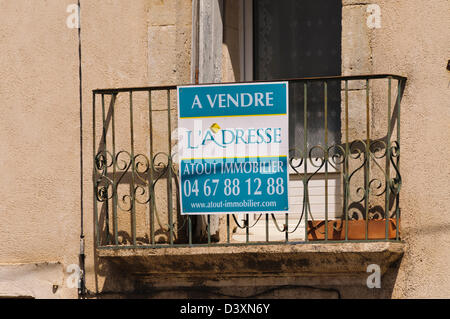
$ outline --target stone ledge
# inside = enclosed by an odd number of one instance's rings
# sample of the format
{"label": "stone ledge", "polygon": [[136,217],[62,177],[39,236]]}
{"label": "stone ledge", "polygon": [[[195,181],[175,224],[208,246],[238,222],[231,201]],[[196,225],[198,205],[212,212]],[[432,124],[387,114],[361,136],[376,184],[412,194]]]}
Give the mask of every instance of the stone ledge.
{"label": "stone ledge", "polygon": [[404,255],[405,244],[401,242],[371,242],[369,243],[320,243],[265,245],[201,247],[160,248],[116,249],[97,249],[98,256],[101,260],[111,262],[129,275],[149,275],[164,274],[164,276],[226,276],[260,276],[264,275],[277,276],[291,275],[304,276],[342,275],[352,273],[366,273],[368,264],[378,264],[383,274]]}

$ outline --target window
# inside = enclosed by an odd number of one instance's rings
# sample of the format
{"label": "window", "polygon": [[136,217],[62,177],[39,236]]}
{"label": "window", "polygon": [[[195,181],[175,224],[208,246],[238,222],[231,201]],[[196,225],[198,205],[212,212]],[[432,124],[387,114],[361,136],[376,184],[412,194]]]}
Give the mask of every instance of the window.
{"label": "window", "polygon": [[[241,80],[249,81],[256,80],[266,80],[341,75],[341,29],[342,5],[340,0],[256,0],[243,0],[241,4],[241,61]],[[308,129],[307,143],[308,149],[315,145],[324,144],[324,102],[323,87],[321,83],[309,83],[307,98],[308,106],[307,117]],[[304,150],[304,92],[303,83],[296,83],[289,86],[290,102],[289,116],[290,136],[290,148]],[[328,83],[328,144],[339,144],[341,140],[341,108],[340,83],[337,81]],[[295,227],[302,209],[303,185],[301,178],[292,171],[290,178],[290,199],[289,228]],[[311,207],[315,218],[322,218],[325,210],[324,177],[317,173],[309,184]],[[329,219],[338,216],[340,192],[340,182],[338,174],[328,176],[329,190]],[[264,224],[259,232],[257,224],[254,233],[264,233]],[[304,228],[300,227],[298,236],[304,235]]]}
{"label": "window", "polygon": [[[283,0],[277,1],[269,0],[243,1],[244,37],[246,41],[243,45],[244,65],[245,72],[242,77],[246,80],[268,80],[292,78],[337,75],[341,75],[341,26],[342,6],[340,0]],[[308,145],[313,146],[322,143],[324,139],[323,88],[316,85],[309,85],[308,90]],[[303,149],[304,134],[303,123],[303,88],[298,85],[290,85],[290,148],[298,148]],[[340,121],[340,89],[337,82],[330,82],[328,90],[329,115],[328,119],[329,127],[329,143],[340,143],[341,128]]]}

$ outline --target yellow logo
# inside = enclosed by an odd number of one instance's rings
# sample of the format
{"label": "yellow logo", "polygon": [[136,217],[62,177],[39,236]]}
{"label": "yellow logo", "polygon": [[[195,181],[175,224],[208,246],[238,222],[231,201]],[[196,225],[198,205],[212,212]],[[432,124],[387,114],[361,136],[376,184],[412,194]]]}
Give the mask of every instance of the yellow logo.
{"label": "yellow logo", "polygon": [[218,132],[220,132],[218,131],[222,128],[216,123],[215,123],[210,126],[210,130],[215,134]]}

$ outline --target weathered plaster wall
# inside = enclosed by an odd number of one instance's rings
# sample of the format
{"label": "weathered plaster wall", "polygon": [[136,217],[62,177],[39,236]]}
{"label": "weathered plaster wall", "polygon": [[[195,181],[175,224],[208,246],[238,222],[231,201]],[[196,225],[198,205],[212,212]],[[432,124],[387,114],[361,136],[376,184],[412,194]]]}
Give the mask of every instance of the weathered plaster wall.
{"label": "weathered plaster wall", "polygon": [[[66,27],[67,7],[75,2],[70,0],[22,1],[2,1],[0,5],[2,49],[0,53],[0,90],[2,109],[0,117],[0,170],[2,177],[0,190],[3,195],[0,205],[0,230],[7,235],[7,244],[0,247],[0,263],[8,265],[47,262],[59,262],[62,266],[50,269],[56,277],[70,275],[65,272],[69,264],[78,264],[80,221],[80,152],[78,85],[78,47],[77,30]],[[131,2],[124,0],[104,1],[82,0],[83,104],[84,220],[85,224],[88,286],[91,291],[101,290],[107,270],[98,268],[94,261],[92,211],[92,88],[139,86],[166,83],[187,83],[190,75],[190,33],[191,15],[190,0],[140,0]],[[58,297],[76,297],[76,289],[70,289],[56,295]],[[47,287],[34,296],[47,295]]]}
{"label": "weathered plaster wall", "polygon": [[450,193],[450,169],[447,161],[450,154],[450,146],[447,142],[450,138],[450,126],[448,120],[450,116],[450,73],[446,68],[450,53],[448,42],[450,38],[450,30],[448,26],[450,15],[450,1],[442,0],[424,1],[401,1],[397,3],[385,0],[380,2],[383,16],[381,34],[376,33],[373,42],[373,58],[374,73],[386,70],[407,76],[408,81],[402,105],[401,134],[401,170],[403,178],[402,203],[403,238],[408,245],[408,251],[402,263],[394,296],[405,297],[448,298],[450,289]]}
{"label": "weathered plaster wall", "polygon": [[[448,121],[450,113],[450,72],[445,69],[450,55],[448,21],[450,17],[450,2],[446,0],[388,1],[354,1],[344,0],[343,21],[360,21],[343,35],[343,74],[355,74],[368,72],[381,73],[392,73],[406,76],[408,80],[401,107],[401,171],[403,182],[401,193],[402,239],[407,243],[407,251],[401,265],[395,285],[393,297],[400,298],[424,297],[429,298],[448,298],[450,283],[450,216],[448,207],[450,203],[449,182],[450,172],[447,159],[450,154],[450,147],[447,142],[450,137],[450,127]],[[369,29],[366,23],[366,7],[372,3],[379,4],[381,11],[381,28]]]}
{"label": "weathered plaster wall", "polygon": [[[47,299],[58,298],[66,298],[72,295],[70,289],[64,280],[64,271],[62,263],[46,263],[12,264],[0,264],[0,298],[43,298]],[[67,277],[66,282],[72,279]],[[73,283],[71,281],[69,285]]]}
{"label": "weathered plaster wall", "polygon": [[0,230],[6,237],[6,243],[0,249],[0,263],[20,263],[58,261],[65,265],[77,262],[80,201],[79,195],[79,154],[77,72],[77,52],[76,31],[66,28],[66,8],[70,1],[31,2],[27,1],[2,1],[0,7],[1,17],[0,34],[2,45],[0,56],[0,91],[2,110],[0,117],[0,168],[2,179],[0,186],[2,197],[0,205]]}

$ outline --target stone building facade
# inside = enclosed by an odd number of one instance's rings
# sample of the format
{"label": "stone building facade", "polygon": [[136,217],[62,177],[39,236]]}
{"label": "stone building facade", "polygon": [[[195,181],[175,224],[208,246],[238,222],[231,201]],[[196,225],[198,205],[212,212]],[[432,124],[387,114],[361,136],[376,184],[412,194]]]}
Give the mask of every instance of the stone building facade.
{"label": "stone building facade", "polygon": [[[101,131],[101,125],[93,122],[92,93],[94,89],[139,87],[253,80],[254,70],[249,69],[253,55],[247,47],[258,48],[248,37],[256,33],[249,19],[255,11],[250,0],[143,0],[81,1],[81,61],[83,102],[80,108],[79,42],[78,29],[72,26],[74,0],[31,1],[1,1],[0,95],[3,103],[0,118],[0,167],[1,173],[0,230],[7,236],[0,250],[0,297],[78,298],[78,272],[80,264],[85,273],[86,297],[213,298],[230,296],[284,298],[352,298],[448,298],[450,289],[450,211],[450,172],[448,163],[450,131],[448,121],[450,106],[449,34],[450,0],[344,0],[337,2],[340,14],[340,67],[342,75],[381,74],[396,74],[407,78],[401,103],[401,240],[397,242],[312,243],[307,244],[148,248],[99,250],[96,244],[92,172],[95,164],[93,158],[99,140],[92,139],[94,126]],[[168,145],[165,123],[159,114],[168,109],[158,109],[160,97],[156,96],[155,122],[153,143],[162,150]],[[381,265],[381,288],[367,288],[367,267],[371,264]],[[350,116],[350,127],[358,128],[364,108]],[[217,233],[223,235],[224,217],[213,217]],[[148,119],[138,105],[134,115],[143,121]],[[176,119],[175,96],[168,112]],[[374,94],[372,113],[378,115],[377,98]],[[85,257],[85,262],[80,262],[80,235]],[[100,100],[97,100],[97,119],[101,117]],[[149,226],[138,220],[138,228]],[[374,132],[382,124],[374,123]],[[361,97],[354,95],[357,105]]]}

